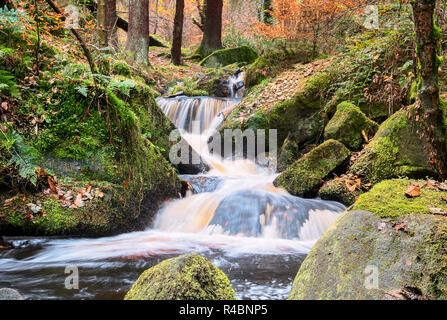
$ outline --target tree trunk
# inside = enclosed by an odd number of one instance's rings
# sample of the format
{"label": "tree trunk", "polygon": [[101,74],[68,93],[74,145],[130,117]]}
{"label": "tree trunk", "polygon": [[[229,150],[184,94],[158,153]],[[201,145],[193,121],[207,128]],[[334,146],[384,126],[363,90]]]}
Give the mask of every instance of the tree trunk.
{"label": "tree trunk", "polygon": [[155,14],[154,29],[153,34],[156,35],[157,33],[158,28],[159,12],[159,0],[156,0],[155,5]]}
{"label": "tree trunk", "polygon": [[418,103],[421,108],[424,115],[423,120],[426,126],[429,139],[436,151],[432,156],[432,161],[442,177],[446,174],[445,166],[446,152],[445,138],[444,137],[445,129],[442,112],[440,105],[438,78],[439,59],[437,53],[440,36],[440,30],[435,26],[434,19],[434,11],[437,0],[412,0],[414,22],[416,39],[416,52],[418,60]]}
{"label": "tree trunk", "polygon": [[108,0],[98,0],[97,19],[97,25],[98,41],[101,48],[104,48],[108,46],[108,42],[107,23],[107,8],[106,1]]}
{"label": "tree trunk", "polygon": [[129,0],[129,27],[127,39],[126,49],[130,55],[130,60],[138,64],[149,65],[149,56],[148,58],[149,50],[149,0]]}
{"label": "tree trunk", "polygon": [[222,20],[223,4],[223,0],[205,0],[203,9],[204,13],[203,30],[203,36],[201,44],[197,52],[203,59],[205,57],[217,50],[222,49],[222,42],[221,38],[222,32]]}
{"label": "tree trunk", "polygon": [[117,18],[116,5],[116,0],[106,0],[107,23],[108,42],[108,46],[115,49],[118,49],[118,41],[117,24],[118,16]]}
{"label": "tree trunk", "polygon": [[0,0],[0,8],[2,9],[6,6],[7,8],[11,10],[12,8],[13,10],[13,3],[11,1],[7,0]]}
{"label": "tree trunk", "polygon": [[184,9],[184,0],[176,0],[176,8],[174,21],[173,34],[173,41],[171,51],[172,63],[176,65],[181,65],[181,53],[182,39],[183,31]]}

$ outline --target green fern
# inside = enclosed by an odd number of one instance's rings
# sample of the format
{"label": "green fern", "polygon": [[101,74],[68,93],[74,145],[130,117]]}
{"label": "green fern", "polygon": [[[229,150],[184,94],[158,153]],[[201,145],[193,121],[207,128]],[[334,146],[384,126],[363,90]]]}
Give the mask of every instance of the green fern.
{"label": "green fern", "polygon": [[0,138],[0,150],[5,152],[11,156],[7,164],[9,166],[14,166],[18,171],[19,176],[30,181],[33,185],[37,185],[37,176],[36,171],[37,167],[34,163],[37,159],[37,151],[33,147],[26,145],[23,138],[16,132],[11,128],[11,127],[7,127],[6,133],[2,130],[0,130],[1,133]]}
{"label": "green fern", "polygon": [[16,98],[20,98],[20,93],[17,84],[14,80],[15,79],[13,75],[7,71],[3,70],[0,70],[0,91],[4,94],[9,95],[12,97]]}
{"label": "green fern", "polygon": [[24,11],[12,9],[9,9],[5,6],[4,8],[0,8],[0,29],[8,31],[11,33],[17,32],[23,30],[25,26],[30,20],[28,16]]}
{"label": "green fern", "polygon": [[113,81],[115,80],[111,81],[108,87],[112,91],[116,92],[116,91],[124,95],[129,97],[130,95],[131,90],[136,88],[136,83],[132,80]]}

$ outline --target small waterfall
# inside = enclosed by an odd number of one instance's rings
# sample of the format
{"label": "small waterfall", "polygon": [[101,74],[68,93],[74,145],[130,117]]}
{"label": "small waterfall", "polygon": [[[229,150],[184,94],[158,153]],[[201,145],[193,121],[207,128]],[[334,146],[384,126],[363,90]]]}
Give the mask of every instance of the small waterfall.
{"label": "small waterfall", "polygon": [[297,198],[280,189],[273,186],[273,181],[276,177],[275,173],[252,162],[244,159],[230,160],[221,159],[218,155],[212,155],[208,152],[207,141],[227,115],[241,99],[244,93],[244,72],[238,72],[228,80],[228,87],[233,98],[189,97],[159,98],[157,102],[163,111],[178,128],[185,130],[183,136],[210,166],[211,170],[200,178],[185,177],[201,184],[208,179],[213,188],[195,187],[199,194],[190,195],[184,199],[168,202],[157,215],[154,225],[155,230],[172,233],[189,233],[292,240],[309,241],[317,240],[344,209],[343,205],[332,202]]}
{"label": "small waterfall", "polygon": [[224,119],[227,114],[232,110],[234,106],[240,102],[240,99],[236,98],[222,98],[200,97],[193,97],[179,96],[181,97],[169,98],[158,98],[157,103],[170,120],[175,124],[177,128],[182,129],[190,133],[200,134],[210,130],[215,130]]}

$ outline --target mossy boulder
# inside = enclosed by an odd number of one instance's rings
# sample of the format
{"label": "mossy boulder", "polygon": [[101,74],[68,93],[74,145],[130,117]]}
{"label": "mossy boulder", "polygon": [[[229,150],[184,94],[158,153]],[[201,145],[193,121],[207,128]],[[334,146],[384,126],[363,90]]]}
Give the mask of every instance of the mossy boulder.
{"label": "mossy boulder", "polygon": [[131,77],[132,75],[132,71],[129,65],[124,61],[116,61],[112,66],[112,70],[113,74],[118,75],[120,75],[126,77]]}
{"label": "mossy boulder", "polygon": [[124,300],[235,300],[235,293],[231,287],[230,282],[224,273],[206,259],[197,254],[187,254],[178,257],[166,260],[155,266],[145,271],[138,279],[126,295]]}
{"label": "mossy boulder", "polygon": [[[345,212],[327,231],[312,249],[302,264],[293,284],[289,299],[447,299],[447,217],[443,215],[433,215],[428,208],[434,206],[445,212],[447,208],[447,203],[441,198],[447,196],[447,192],[424,187],[425,181],[391,180],[378,184],[368,193],[362,195],[352,211]],[[421,187],[421,197],[410,199],[405,196],[405,192],[409,185],[419,183]],[[375,274],[378,281],[373,281]]]}
{"label": "mossy boulder", "polygon": [[244,64],[250,64],[254,62],[259,55],[251,48],[247,46],[240,46],[242,47],[224,49],[218,50],[212,53],[201,61],[199,65],[204,66],[211,68],[223,67],[232,64],[237,63],[241,65]]}
{"label": "mossy boulder", "polygon": [[360,149],[365,142],[362,132],[368,137],[373,137],[378,128],[378,124],[367,118],[363,112],[359,108],[348,102],[344,102],[338,105],[336,113],[328,123],[324,131],[324,139],[335,139],[341,142],[351,150],[355,151]]}
{"label": "mossy boulder", "polygon": [[415,110],[411,108],[407,110],[403,109],[397,112],[383,123],[379,128],[377,133],[371,141],[360,154],[349,169],[349,173],[359,176],[363,182],[369,182],[374,184],[386,179],[402,177],[416,178],[437,177],[437,173],[431,164],[430,156],[432,148],[426,137],[422,135],[424,131],[419,122],[415,120]]}
{"label": "mossy boulder", "polygon": [[296,140],[293,136],[289,135],[284,142],[279,152],[279,155],[277,163],[277,168],[280,173],[285,170],[303,155],[300,151],[299,146]]}
{"label": "mossy boulder", "polygon": [[284,188],[290,193],[297,196],[306,197],[313,197],[326,178],[335,170],[343,165],[350,158],[350,151],[340,142],[333,140],[328,140],[308,153],[291,165],[288,169],[278,176],[274,182],[275,186]]}
{"label": "mossy boulder", "polygon": [[352,205],[356,201],[357,197],[361,195],[363,191],[356,188],[355,190],[351,192],[346,185],[345,180],[339,178],[335,178],[328,181],[323,184],[318,193],[319,197],[324,200],[335,201],[342,203],[347,206]]}
{"label": "mossy boulder", "polygon": [[1,288],[0,291],[0,300],[24,300],[23,296],[16,290],[11,288]]}
{"label": "mossy boulder", "polygon": [[304,47],[297,51],[287,50],[279,50],[271,51],[258,57],[252,64],[247,67],[246,74],[246,87],[252,87],[257,85],[265,79],[272,78],[278,75],[286,69],[297,63],[307,63],[311,61],[311,50],[308,50]]}

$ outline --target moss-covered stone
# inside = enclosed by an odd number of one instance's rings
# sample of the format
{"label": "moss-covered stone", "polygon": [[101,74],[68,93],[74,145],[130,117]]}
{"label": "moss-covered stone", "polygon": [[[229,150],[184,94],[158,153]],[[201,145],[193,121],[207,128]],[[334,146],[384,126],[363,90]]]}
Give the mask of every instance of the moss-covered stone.
{"label": "moss-covered stone", "polygon": [[144,272],[135,283],[125,297],[125,300],[235,300],[235,293],[231,287],[230,282],[223,272],[213,265],[206,259],[197,254],[189,254],[166,260]]}
{"label": "moss-covered stone", "polygon": [[16,290],[11,288],[1,288],[0,291],[0,300],[24,300],[23,296]]}
{"label": "moss-covered stone", "polygon": [[359,108],[348,102],[343,102],[338,106],[335,114],[325,128],[324,135],[325,139],[335,139],[341,142],[351,150],[359,150],[365,142],[362,132],[362,130],[367,137],[373,137],[378,128],[378,124],[367,118],[363,112]]}
{"label": "moss-covered stone", "polygon": [[[447,203],[442,199],[447,196],[446,192],[425,185],[425,181],[414,181],[406,179],[384,181],[378,184],[369,192],[361,195],[351,211],[344,213],[316,244],[304,261],[295,279],[289,299],[393,299],[408,298],[447,299],[447,216],[432,214],[428,207],[435,207],[444,212],[447,210]],[[418,184],[422,187],[420,196],[415,198],[407,198],[404,193],[411,184]],[[376,288],[367,287],[364,283],[371,284],[373,268],[377,268],[378,284]]]}
{"label": "moss-covered stone", "polygon": [[379,128],[377,133],[371,141],[360,154],[349,170],[349,172],[362,178],[362,182],[369,182],[374,184],[386,179],[401,177],[418,178],[433,177],[437,177],[437,174],[430,163],[430,157],[431,147],[426,138],[422,133],[424,132],[419,122],[415,120],[414,109],[410,108],[409,110],[401,110],[397,112],[382,124]]}
{"label": "moss-covered stone", "polygon": [[285,170],[303,155],[300,152],[298,143],[296,142],[295,138],[290,135],[289,135],[284,142],[279,152],[279,155],[277,163],[277,168],[279,172],[281,172]]}
{"label": "moss-covered stone", "polygon": [[246,74],[246,87],[252,87],[257,85],[264,80],[269,78],[273,78],[292,65],[300,62],[303,63],[308,63],[311,59],[309,52],[305,49],[298,51],[280,50],[272,51],[258,57],[252,64],[247,67]]}
{"label": "moss-covered stone", "polygon": [[348,159],[350,155],[350,151],[345,146],[339,142],[334,140],[328,140],[308,153],[298,160],[279,176],[274,182],[275,186],[284,188],[290,193],[297,196],[307,197],[311,197],[315,195],[318,189],[323,183],[323,179],[327,178],[332,172],[344,164]]}
{"label": "moss-covered stone", "polygon": [[201,66],[205,66],[211,68],[216,68],[225,66],[236,63],[241,64],[250,64],[254,62],[259,55],[251,48],[247,46],[240,46],[242,47],[224,49],[218,50],[214,52],[202,60],[200,63]]}
{"label": "moss-covered stone", "polygon": [[[442,210],[447,211],[447,203],[443,198],[447,193],[439,191],[436,187],[431,188],[426,186],[424,181],[417,181],[406,179],[394,179],[384,181],[376,185],[367,193],[360,196],[353,208],[357,210],[364,210],[369,211],[383,218],[390,218],[397,217],[402,215],[415,213],[422,214],[431,214],[429,207],[434,207]],[[421,189],[421,196],[413,198],[406,198],[405,193],[410,185],[419,185]]]}
{"label": "moss-covered stone", "polygon": [[347,206],[351,205],[356,201],[357,197],[363,193],[361,190],[357,189],[352,192],[347,189],[346,183],[343,179],[339,178],[335,178],[324,183],[324,185],[320,189],[318,193],[319,197],[324,200],[335,201],[342,203]]}
{"label": "moss-covered stone", "polygon": [[119,75],[127,77],[131,77],[132,75],[132,70],[131,70],[129,65],[124,61],[116,61],[112,66],[112,71],[115,75]]}

